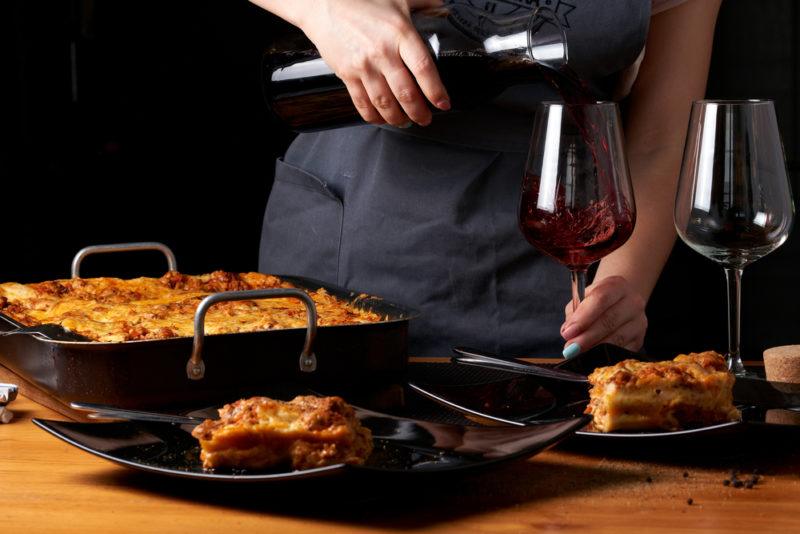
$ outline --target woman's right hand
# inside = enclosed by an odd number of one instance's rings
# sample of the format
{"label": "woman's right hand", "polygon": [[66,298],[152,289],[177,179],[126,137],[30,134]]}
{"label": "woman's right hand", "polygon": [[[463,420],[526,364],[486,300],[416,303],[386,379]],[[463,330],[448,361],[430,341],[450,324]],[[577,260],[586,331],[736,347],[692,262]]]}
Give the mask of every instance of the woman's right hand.
{"label": "woman's right hand", "polygon": [[316,46],[322,57],[340,79],[344,81],[355,106],[364,120],[374,124],[388,123],[397,126],[407,125],[410,120],[425,127],[432,118],[426,99],[440,110],[450,109],[450,101],[427,47],[411,23],[410,10],[441,5],[441,0],[316,0],[313,7],[301,15],[296,22]]}

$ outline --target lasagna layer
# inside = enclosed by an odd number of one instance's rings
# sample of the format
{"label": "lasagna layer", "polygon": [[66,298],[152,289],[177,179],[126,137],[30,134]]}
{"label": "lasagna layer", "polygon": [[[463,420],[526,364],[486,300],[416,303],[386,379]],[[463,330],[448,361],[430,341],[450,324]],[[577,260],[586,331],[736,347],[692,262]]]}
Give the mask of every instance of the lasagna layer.
{"label": "lasagna layer", "polygon": [[711,351],[677,356],[673,361],[653,362],[643,362],[635,360],[625,360],[613,366],[598,368],[588,377],[591,385],[590,402],[585,412],[592,415],[595,429],[604,432],[653,429],[676,430],[689,426],[715,424],[739,419],[740,415],[732,402],[733,375],[728,372],[724,357]]}
{"label": "lasagna layer", "polygon": [[220,419],[205,421],[194,429],[192,435],[200,441],[202,466],[208,469],[224,467],[231,468],[262,469],[287,463],[295,469],[307,469],[341,463],[362,465],[372,450],[372,437],[369,429],[362,427],[351,406],[338,397],[299,396],[287,402],[261,397],[240,400],[219,409]]}
{"label": "lasagna layer", "polygon": [[[201,300],[210,294],[224,291],[281,288],[292,288],[291,284],[273,276],[259,273],[233,273],[218,271],[194,276],[170,272],[160,278],[139,278],[127,280],[112,278],[67,279],[30,284],[0,283],[0,311],[26,326],[50,323],[60,325],[93,341],[112,342],[194,336],[193,322],[195,311]],[[302,302],[291,298],[223,302],[215,305],[207,313],[205,325],[207,334],[219,334],[306,327],[306,312]],[[308,292],[317,306],[319,326],[368,323],[381,321],[379,315],[332,296],[323,289]]]}

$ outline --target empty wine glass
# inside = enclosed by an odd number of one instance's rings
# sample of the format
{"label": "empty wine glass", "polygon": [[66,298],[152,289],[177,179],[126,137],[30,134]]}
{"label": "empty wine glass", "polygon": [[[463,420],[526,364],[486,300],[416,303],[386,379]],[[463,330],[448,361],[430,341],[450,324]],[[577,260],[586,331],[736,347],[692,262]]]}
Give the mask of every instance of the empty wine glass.
{"label": "empty wine glass", "polygon": [[635,222],[635,206],[621,130],[618,106],[612,102],[569,104],[544,102],[540,105],[536,118],[522,187],[519,210],[519,221],[522,232],[531,244],[570,268],[572,275],[573,310],[583,301],[588,267],[622,245],[631,235]]}
{"label": "empty wine glass", "polygon": [[695,102],[692,108],[675,206],[675,225],[682,240],[693,249],[724,267],[728,288],[728,366],[737,376],[746,374],[740,355],[740,284],[744,267],[774,250],[785,242],[793,223],[794,209],[776,117],[772,100],[722,101],[706,100]]}

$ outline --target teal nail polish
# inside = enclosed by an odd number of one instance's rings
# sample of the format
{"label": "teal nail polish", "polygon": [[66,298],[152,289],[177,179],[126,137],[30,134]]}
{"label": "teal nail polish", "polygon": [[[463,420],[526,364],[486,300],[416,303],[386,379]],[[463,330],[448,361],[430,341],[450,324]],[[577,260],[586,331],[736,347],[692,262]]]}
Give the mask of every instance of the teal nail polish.
{"label": "teal nail polish", "polygon": [[414,123],[410,121],[406,123],[398,126],[399,128],[404,129],[410,128],[413,124]]}
{"label": "teal nail polish", "polygon": [[562,354],[565,359],[569,359],[574,357],[581,353],[581,346],[577,343],[572,343],[563,350]]}

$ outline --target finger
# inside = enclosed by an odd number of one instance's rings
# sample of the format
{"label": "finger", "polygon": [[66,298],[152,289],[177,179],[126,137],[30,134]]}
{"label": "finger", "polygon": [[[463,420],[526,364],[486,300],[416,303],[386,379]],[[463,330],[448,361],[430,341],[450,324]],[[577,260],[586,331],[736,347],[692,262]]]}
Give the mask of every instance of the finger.
{"label": "finger", "polygon": [[563,325],[562,326],[562,331],[569,321],[571,317],[575,310],[571,299],[565,306],[564,311],[565,321]]}
{"label": "finger", "polygon": [[385,122],[380,114],[371,103],[369,96],[360,80],[355,79],[343,80],[355,107],[364,121],[374,124],[382,124]]}
{"label": "finger", "polygon": [[597,322],[607,310],[621,301],[627,294],[624,289],[624,280],[609,278],[603,280],[588,293],[586,297],[562,327],[561,334],[565,339],[570,339],[575,337]]}
{"label": "finger", "polygon": [[449,110],[451,106],[449,96],[441,80],[439,73],[427,48],[418,33],[414,31],[405,33],[399,44],[399,50],[401,58],[410,71],[425,96],[433,105],[442,110]]}
{"label": "finger", "polygon": [[614,333],[599,341],[599,344],[608,343],[622,347],[632,351],[637,351],[641,349],[644,343],[644,339],[647,328],[647,323],[645,319],[643,323],[640,319],[635,319],[618,328]]}
{"label": "finger", "polygon": [[635,339],[627,336],[631,327],[639,325],[644,321],[645,325],[642,331],[646,330],[646,319],[641,309],[635,306],[630,300],[626,299],[619,302],[606,310],[595,323],[591,325],[584,331],[578,335],[567,339],[565,347],[576,343],[583,352],[607,339],[614,339],[613,345],[622,343],[621,347]]}
{"label": "finger", "polygon": [[387,123],[397,126],[402,126],[408,123],[408,117],[403,113],[386,80],[380,73],[366,73],[366,76],[361,80],[373,106]]}
{"label": "finger", "polygon": [[392,92],[402,108],[404,112],[410,119],[418,124],[425,126],[431,122],[432,114],[419,90],[417,85],[405,66],[400,63],[384,73],[387,82]]}

